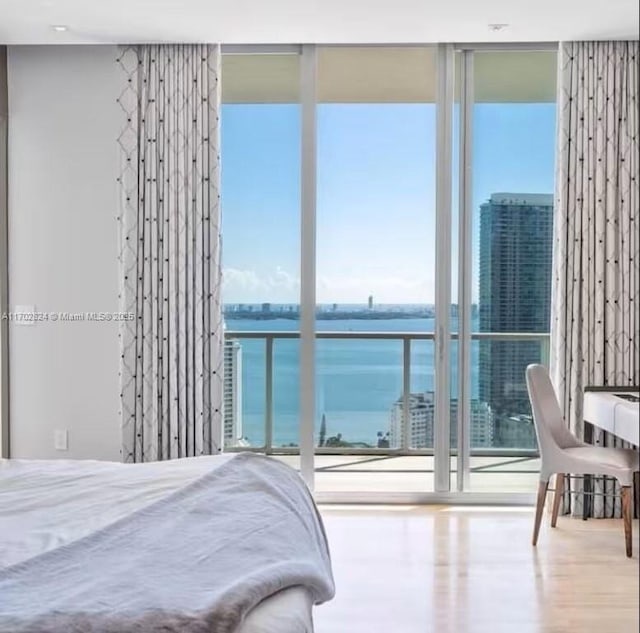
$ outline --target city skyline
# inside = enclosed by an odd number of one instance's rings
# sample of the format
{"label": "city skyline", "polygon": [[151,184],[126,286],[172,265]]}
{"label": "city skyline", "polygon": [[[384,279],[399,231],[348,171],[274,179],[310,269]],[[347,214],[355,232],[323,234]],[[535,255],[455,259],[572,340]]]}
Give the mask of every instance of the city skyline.
{"label": "city skyline", "polygon": [[[473,305],[474,330],[484,332],[549,332],[553,215],[553,196],[549,194],[523,194],[497,191],[480,207],[479,302]],[[533,362],[541,362],[542,349],[539,341],[502,341],[480,340],[477,364],[478,397],[471,399],[470,422],[471,447],[502,447],[535,449],[536,443],[524,379],[524,367]],[[411,304],[409,309],[397,304],[379,304],[369,295],[366,303],[317,305],[322,318],[336,317],[339,330],[348,320],[384,318],[386,323],[404,318],[414,319],[433,319],[433,304]],[[330,438],[333,445],[348,446],[352,445],[400,447],[404,436],[403,398],[395,396],[391,401],[386,424],[370,428],[366,440],[359,436],[353,439],[344,427]],[[433,390],[411,390],[409,397],[409,447],[428,448],[433,447],[434,415]],[[255,320],[298,317],[297,304],[275,304],[264,302],[255,304],[225,304],[225,317]],[[242,402],[238,405],[231,382],[231,368],[239,366],[239,354],[232,362],[231,350],[241,351],[240,342],[227,339],[225,349],[225,401],[235,401],[235,411],[242,411]],[[245,437],[233,428],[242,417],[235,413],[225,423],[225,437],[232,442]],[[451,440],[454,446],[457,414],[457,398],[451,398]],[[330,416],[321,395],[321,419],[325,437]],[[362,364],[364,349],[357,356],[342,355],[342,362]],[[322,373],[318,369],[320,394],[324,393]]]}
{"label": "city skyline", "polygon": [[[433,316],[437,263],[435,259],[435,106],[431,104],[320,104],[317,109],[316,306],[325,330],[423,330]],[[288,104],[223,105],[222,127],[223,299],[227,318],[236,320],[229,330],[295,330],[300,288],[300,106]],[[551,199],[554,189],[555,104],[478,104],[474,108],[472,215],[472,294],[474,331],[480,330],[481,250],[488,237],[481,235],[482,208],[499,192],[508,197],[543,196]],[[317,423],[325,419],[326,434],[343,442],[376,444],[378,440],[397,442],[401,365],[396,342],[323,341],[318,344],[316,375]],[[281,427],[285,445],[297,444],[299,371],[296,341],[275,341],[274,346],[274,438]],[[477,445],[535,446],[527,406],[497,413],[477,393],[472,398],[472,438]],[[242,421],[252,443],[260,445],[263,426],[264,360],[263,341],[242,341],[246,399],[251,399]],[[432,427],[432,408],[418,396],[433,389],[434,364],[432,343],[424,341],[413,344],[411,395],[418,407],[412,437],[423,446]],[[458,141],[453,136],[452,190],[451,313],[456,317],[458,269]],[[369,323],[357,320],[379,317],[390,307],[396,310],[389,320]],[[474,355],[474,388],[480,383],[480,362]],[[401,313],[416,309],[415,318],[403,321]],[[459,115],[454,111],[454,133]]]}

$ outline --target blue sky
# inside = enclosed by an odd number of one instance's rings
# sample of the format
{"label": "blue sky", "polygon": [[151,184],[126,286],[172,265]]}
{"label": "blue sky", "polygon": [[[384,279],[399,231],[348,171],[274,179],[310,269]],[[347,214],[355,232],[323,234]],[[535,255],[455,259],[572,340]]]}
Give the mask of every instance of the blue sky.
{"label": "blue sky", "polygon": [[[317,297],[320,303],[365,303],[370,294],[379,303],[433,303],[435,271],[435,107],[431,104],[322,104],[318,106]],[[299,288],[300,246],[300,113],[298,105],[223,105],[222,122],[222,184],[224,300],[229,303],[298,303]],[[473,208],[477,215],[479,206],[492,192],[549,193],[553,192],[555,126],[555,104],[477,104],[474,109]],[[477,243],[474,239],[474,256],[477,260]]]}

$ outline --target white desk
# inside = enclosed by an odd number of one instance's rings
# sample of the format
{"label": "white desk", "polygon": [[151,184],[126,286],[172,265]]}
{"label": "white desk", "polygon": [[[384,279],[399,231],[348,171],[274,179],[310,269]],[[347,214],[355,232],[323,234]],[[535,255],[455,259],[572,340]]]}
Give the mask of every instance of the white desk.
{"label": "white desk", "polygon": [[633,392],[618,390],[614,388],[610,390],[585,391],[584,398],[584,420],[599,428],[614,434],[622,439],[631,443],[636,446],[640,445],[640,403],[630,401],[616,395],[617,393],[639,397],[640,391]]}

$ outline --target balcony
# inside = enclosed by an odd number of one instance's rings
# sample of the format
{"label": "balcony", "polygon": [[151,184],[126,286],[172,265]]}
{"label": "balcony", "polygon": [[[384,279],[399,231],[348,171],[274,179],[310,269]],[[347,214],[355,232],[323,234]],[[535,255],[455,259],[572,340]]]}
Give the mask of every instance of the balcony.
{"label": "balcony", "polygon": [[[316,333],[316,381],[315,458],[316,490],[320,492],[418,493],[434,491],[434,404],[433,392],[435,335],[431,332],[379,332],[323,331]],[[470,492],[529,493],[534,492],[540,467],[522,369],[509,381],[509,366],[493,370],[492,380],[505,383],[500,393],[481,372],[508,363],[548,362],[549,335],[545,333],[472,333],[471,404],[465,415],[471,415],[469,472],[464,489]],[[226,451],[248,450],[270,454],[293,466],[299,466],[298,405],[299,382],[298,331],[227,331],[225,353]],[[451,383],[451,490],[456,490],[457,420],[457,334],[451,334],[452,373]]]}

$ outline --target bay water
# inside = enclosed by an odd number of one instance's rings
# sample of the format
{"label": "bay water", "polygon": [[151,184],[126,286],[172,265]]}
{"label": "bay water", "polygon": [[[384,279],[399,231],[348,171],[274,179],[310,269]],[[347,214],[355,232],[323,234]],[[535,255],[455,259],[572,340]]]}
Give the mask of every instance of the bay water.
{"label": "bay water", "polygon": [[[316,344],[316,405],[315,424],[317,438],[323,414],[326,421],[326,438],[341,434],[343,441],[376,445],[378,432],[383,434],[389,431],[391,410],[402,394],[403,340],[317,339]],[[300,369],[298,339],[275,339],[273,350],[273,393],[274,447],[298,445]],[[242,354],[242,415],[243,436],[250,445],[261,446],[265,440],[266,345],[264,339],[240,339]],[[317,331],[362,332],[434,332],[434,318],[364,319],[317,320]],[[433,391],[434,387],[434,340],[412,340],[411,345],[411,392]],[[276,318],[272,319],[231,319],[226,322],[227,331],[255,331],[285,332],[299,330],[299,320]],[[477,398],[479,342],[473,340],[471,354],[471,372],[472,398]],[[450,381],[452,397],[456,398],[458,381],[457,342],[451,341],[451,374]],[[453,317],[452,325],[455,332],[456,321]]]}

